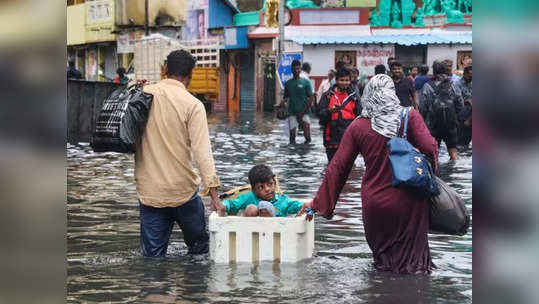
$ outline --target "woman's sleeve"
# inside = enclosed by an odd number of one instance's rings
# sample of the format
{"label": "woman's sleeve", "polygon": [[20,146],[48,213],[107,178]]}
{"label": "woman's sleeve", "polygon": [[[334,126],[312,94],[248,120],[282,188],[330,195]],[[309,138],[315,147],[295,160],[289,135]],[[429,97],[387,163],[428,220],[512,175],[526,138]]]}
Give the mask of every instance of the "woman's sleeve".
{"label": "woman's sleeve", "polygon": [[358,134],[358,120],[355,120],[346,130],[336,153],[329,164],[323,181],[313,201],[312,208],[327,218],[331,218],[341,191],[347,180],[356,158],[360,150]]}
{"label": "woman's sleeve", "polygon": [[438,146],[437,141],[433,138],[424,122],[424,121],[420,113],[415,110],[410,111],[409,123],[407,133],[407,137],[409,142],[432,160],[432,166],[434,171],[437,172],[438,156]]}

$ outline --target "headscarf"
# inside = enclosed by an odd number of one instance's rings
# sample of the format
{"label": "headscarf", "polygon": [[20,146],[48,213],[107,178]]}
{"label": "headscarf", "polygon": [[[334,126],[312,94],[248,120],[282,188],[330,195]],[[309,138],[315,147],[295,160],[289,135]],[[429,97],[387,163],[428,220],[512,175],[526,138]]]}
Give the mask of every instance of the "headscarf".
{"label": "headscarf", "polygon": [[397,136],[401,124],[400,115],[402,107],[400,106],[400,102],[396,94],[393,80],[388,76],[384,74],[379,74],[372,77],[368,82],[365,88],[361,99],[362,107],[361,117],[367,118],[371,119],[371,126],[373,130],[382,135],[389,138]]}

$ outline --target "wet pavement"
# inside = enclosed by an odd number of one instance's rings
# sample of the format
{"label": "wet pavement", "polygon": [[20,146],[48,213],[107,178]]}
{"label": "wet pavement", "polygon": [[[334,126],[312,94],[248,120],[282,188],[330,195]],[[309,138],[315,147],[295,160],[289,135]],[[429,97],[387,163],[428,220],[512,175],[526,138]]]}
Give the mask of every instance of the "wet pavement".
{"label": "wet pavement", "polygon": [[[366,243],[361,218],[360,178],[365,168],[360,156],[341,195],[333,220],[315,219],[315,258],[296,264],[258,264],[219,265],[210,262],[207,256],[188,256],[179,228],[175,226],[166,259],[145,259],[140,255],[138,206],[134,182],[134,156],[114,153],[93,153],[88,144],[67,145],[68,226],[67,230],[68,264],[67,300],[71,303],[101,302],[120,303],[331,303],[472,303],[472,229],[464,236],[429,235],[429,240],[433,261],[438,267],[431,276],[404,276],[376,271],[372,265],[372,255]],[[235,114],[211,114],[208,118],[217,171],[225,190],[247,183],[247,173],[254,163],[267,163],[278,176],[281,186],[290,197],[305,200],[312,199],[322,179],[327,162],[319,128],[313,119],[313,142],[305,146],[303,136],[298,136],[296,145],[289,146],[284,121],[274,119],[271,114],[253,113]],[[455,163],[450,163],[446,149],[442,146],[441,151],[439,176],[460,193],[471,212],[472,206],[472,154],[470,149],[461,153],[461,158]],[[209,201],[205,201],[207,214],[209,214]]]}

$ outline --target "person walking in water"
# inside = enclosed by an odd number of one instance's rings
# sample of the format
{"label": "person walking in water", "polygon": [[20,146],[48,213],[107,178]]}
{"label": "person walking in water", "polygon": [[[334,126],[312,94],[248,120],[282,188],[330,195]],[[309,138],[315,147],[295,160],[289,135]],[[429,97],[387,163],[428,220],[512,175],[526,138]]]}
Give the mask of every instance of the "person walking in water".
{"label": "person walking in water", "polygon": [[[324,217],[331,218],[340,194],[358,155],[362,155],[365,162],[365,171],[362,178],[361,192],[362,206],[362,216],[366,239],[369,247],[373,253],[374,265],[378,270],[389,271],[400,274],[423,274],[430,273],[433,267],[428,241],[429,217],[429,206],[427,200],[408,188],[397,188],[392,186],[392,172],[387,141],[403,131],[400,116],[402,108],[396,95],[392,79],[388,75],[380,74],[373,77],[367,84],[362,97],[363,109],[360,118],[356,119],[346,130],[336,153],[328,167],[324,178],[312,202],[305,204],[297,215],[303,214],[308,206]],[[427,128],[419,112],[410,110],[407,131],[407,138],[410,143],[431,159],[434,170],[436,170],[438,153],[437,144]]]}
{"label": "person walking in water", "polygon": [[360,98],[355,88],[351,84],[351,69],[343,68],[337,71],[336,78],[336,84],[330,89],[325,92],[321,99],[318,109],[319,124],[323,127],[323,142],[326,149],[326,153],[329,163],[337,151],[343,135],[346,129],[361,112],[361,105]]}
{"label": "person walking in water", "polygon": [[[178,224],[183,233],[184,240],[190,254],[198,254],[207,253],[209,249],[209,236],[206,229],[204,206],[200,195],[210,194],[212,208],[222,214],[225,210],[218,197],[217,190],[220,183],[215,171],[205,109],[202,103],[187,91],[192,75],[196,60],[190,53],[184,50],[178,50],[170,53],[167,58],[166,71],[167,78],[155,84],[146,86],[144,91],[153,95],[153,101],[146,126],[140,142],[136,147],[135,162],[135,176],[136,188],[140,203],[140,233],[142,254],[149,257],[162,256],[166,254],[169,240],[174,223]],[[193,160],[198,164],[198,171],[193,166]],[[203,188],[199,196],[199,187]]]}
{"label": "person walking in water", "polygon": [[288,119],[289,139],[289,144],[295,144],[296,134],[299,124],[303,124],[303,130],[306,144],[311,142],[310,125],[311,106],[313,97],[312,93],[312,89],[310,81],[300,77],[301,69],[301,62],[295,59],[292,63],[292,68],[293,78],[288,80],[285,84],[284,97],[284,102],[288,103],[288,109],[289,115]]}
{"label": "person walking in water", "polygon": [[444,140],[451,160],[456,160],[459,156],[456,148],[458,139],[457,126],[459,118],[464,107],[464,105],[460,91],[452,81],[447,72],[446,64],[442,62],[433,62],[433,68],[434,78],[423,85],[420,95],[419,109],[431,133],[436,138],[439,146]]}

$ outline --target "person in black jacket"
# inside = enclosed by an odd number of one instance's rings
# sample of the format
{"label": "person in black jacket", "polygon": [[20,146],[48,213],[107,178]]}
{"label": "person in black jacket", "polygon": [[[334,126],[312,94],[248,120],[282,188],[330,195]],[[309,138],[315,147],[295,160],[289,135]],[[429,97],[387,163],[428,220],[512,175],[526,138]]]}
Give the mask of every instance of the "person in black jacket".
{"label": "person in black jacket", "polygon": [[361,105],[360,98],[355,89],[351,87],[351,73],[349,69],[345,68],[340,68],[336,74],[336,84],[323,94],[318,107],[317,112],[319,119],[319,123],[323,130],[323,140],[329,163],[337,150],[343,135],[346,129],[355,118],[361,114]]}

